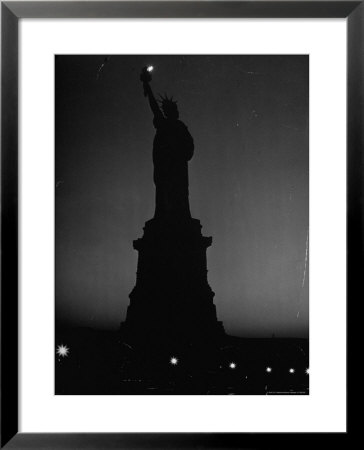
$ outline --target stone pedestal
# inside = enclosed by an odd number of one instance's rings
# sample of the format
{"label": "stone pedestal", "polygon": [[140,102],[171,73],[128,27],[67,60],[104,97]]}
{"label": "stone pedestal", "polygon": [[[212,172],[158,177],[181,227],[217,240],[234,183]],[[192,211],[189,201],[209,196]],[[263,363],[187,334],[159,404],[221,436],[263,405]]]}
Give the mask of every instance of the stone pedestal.
{"label": "stone pedestal", "polygon": [[130,304],[128,308],[126,320],[122,327],[126,340],[131,343],[176,341],[190,344],[215,341],[224,335],[223,324],[217,320],[216,309],[213,301],[214,293],[209,286],[207,278],[207,271],[206,250],[211,244],[213,238],[202,236],[200,221],[191,218],[173,219],[159,219],[155,218],[145,223],[143,237],[134,241],[134,248],[139,252],[136,284],[130,295]]}

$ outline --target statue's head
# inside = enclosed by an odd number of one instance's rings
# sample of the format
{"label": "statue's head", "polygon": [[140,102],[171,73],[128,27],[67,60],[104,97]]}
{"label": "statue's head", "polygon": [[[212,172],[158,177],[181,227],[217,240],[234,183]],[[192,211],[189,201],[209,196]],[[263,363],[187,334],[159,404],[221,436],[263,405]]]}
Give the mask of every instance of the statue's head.
{"label": "statue's head", "polygon": [[177,105],[177,101],[173,101],[173,97],[168,98],[167,95],[163,96],[160,95],[160,98],[159,103],[161,104],[161,108],[165,117],[168,119],[177,119],[179,118],[179,114]]}

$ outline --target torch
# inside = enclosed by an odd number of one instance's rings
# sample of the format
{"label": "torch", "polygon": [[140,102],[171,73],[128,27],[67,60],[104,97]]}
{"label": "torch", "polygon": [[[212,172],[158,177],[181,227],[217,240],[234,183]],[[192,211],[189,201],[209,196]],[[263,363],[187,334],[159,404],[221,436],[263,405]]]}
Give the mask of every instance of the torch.
{"label": "torch", "polygon": [[147,96],[147,85],[152,79],[152,72],[154,69],[155,68],[151,65],[149,66],[147,66],[143,67],[140,77],[140,79],[143,83],[144,87],[144,96]]}

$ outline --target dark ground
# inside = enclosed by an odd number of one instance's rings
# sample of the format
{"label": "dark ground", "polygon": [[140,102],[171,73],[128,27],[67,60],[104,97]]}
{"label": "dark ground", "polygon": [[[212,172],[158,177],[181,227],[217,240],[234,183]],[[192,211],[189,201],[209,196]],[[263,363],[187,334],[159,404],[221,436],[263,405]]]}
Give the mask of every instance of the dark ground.
{"label": "dark ground", "polygon": [[[184,346],[151,344],[148,348],[136,350],[124,342],[120,333],[113,331],[98,331],[87,328],[62,328],[56,327],[56,346],[63,344],[69,348],[69,355],[64,357],[56,355],[55,364],[55,395],[112,395],[145,394],[158,395],[209,394],[213,395],[240,394],[245,395],[266,394],[309,394],[309,377],[306,371],[309,366],[308,343],[307,339],[280,338],[262,339],[226,337],[215,347],[189,345]],[[174,366],[170,361],[174,356],[178,361]]]}

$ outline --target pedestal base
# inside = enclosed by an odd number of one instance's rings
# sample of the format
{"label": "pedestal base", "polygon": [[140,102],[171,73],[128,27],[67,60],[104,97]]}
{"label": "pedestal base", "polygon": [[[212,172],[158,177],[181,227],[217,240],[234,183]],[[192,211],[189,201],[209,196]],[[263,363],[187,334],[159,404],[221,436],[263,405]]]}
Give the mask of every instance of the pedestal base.
{"label": "pedestal base", "polygon": [[126,320],[122,327],[125,340],[133,343],[159,342],[190,343],[203,343],[215,341],[225,334],[222,323],[217,320],[216,309],[213,301],[214,293],[207,282],[206,251],[207,247],[211,245],[212,238],[202,236],[200,223],[197,219],[187,218],[183,220],[163,220],[153,219],[147,222],[144,228],[144,234],[142,238],[134,241],[134,247],[139,253],[136,285],[130,295],[130,304],[128,308]]}

